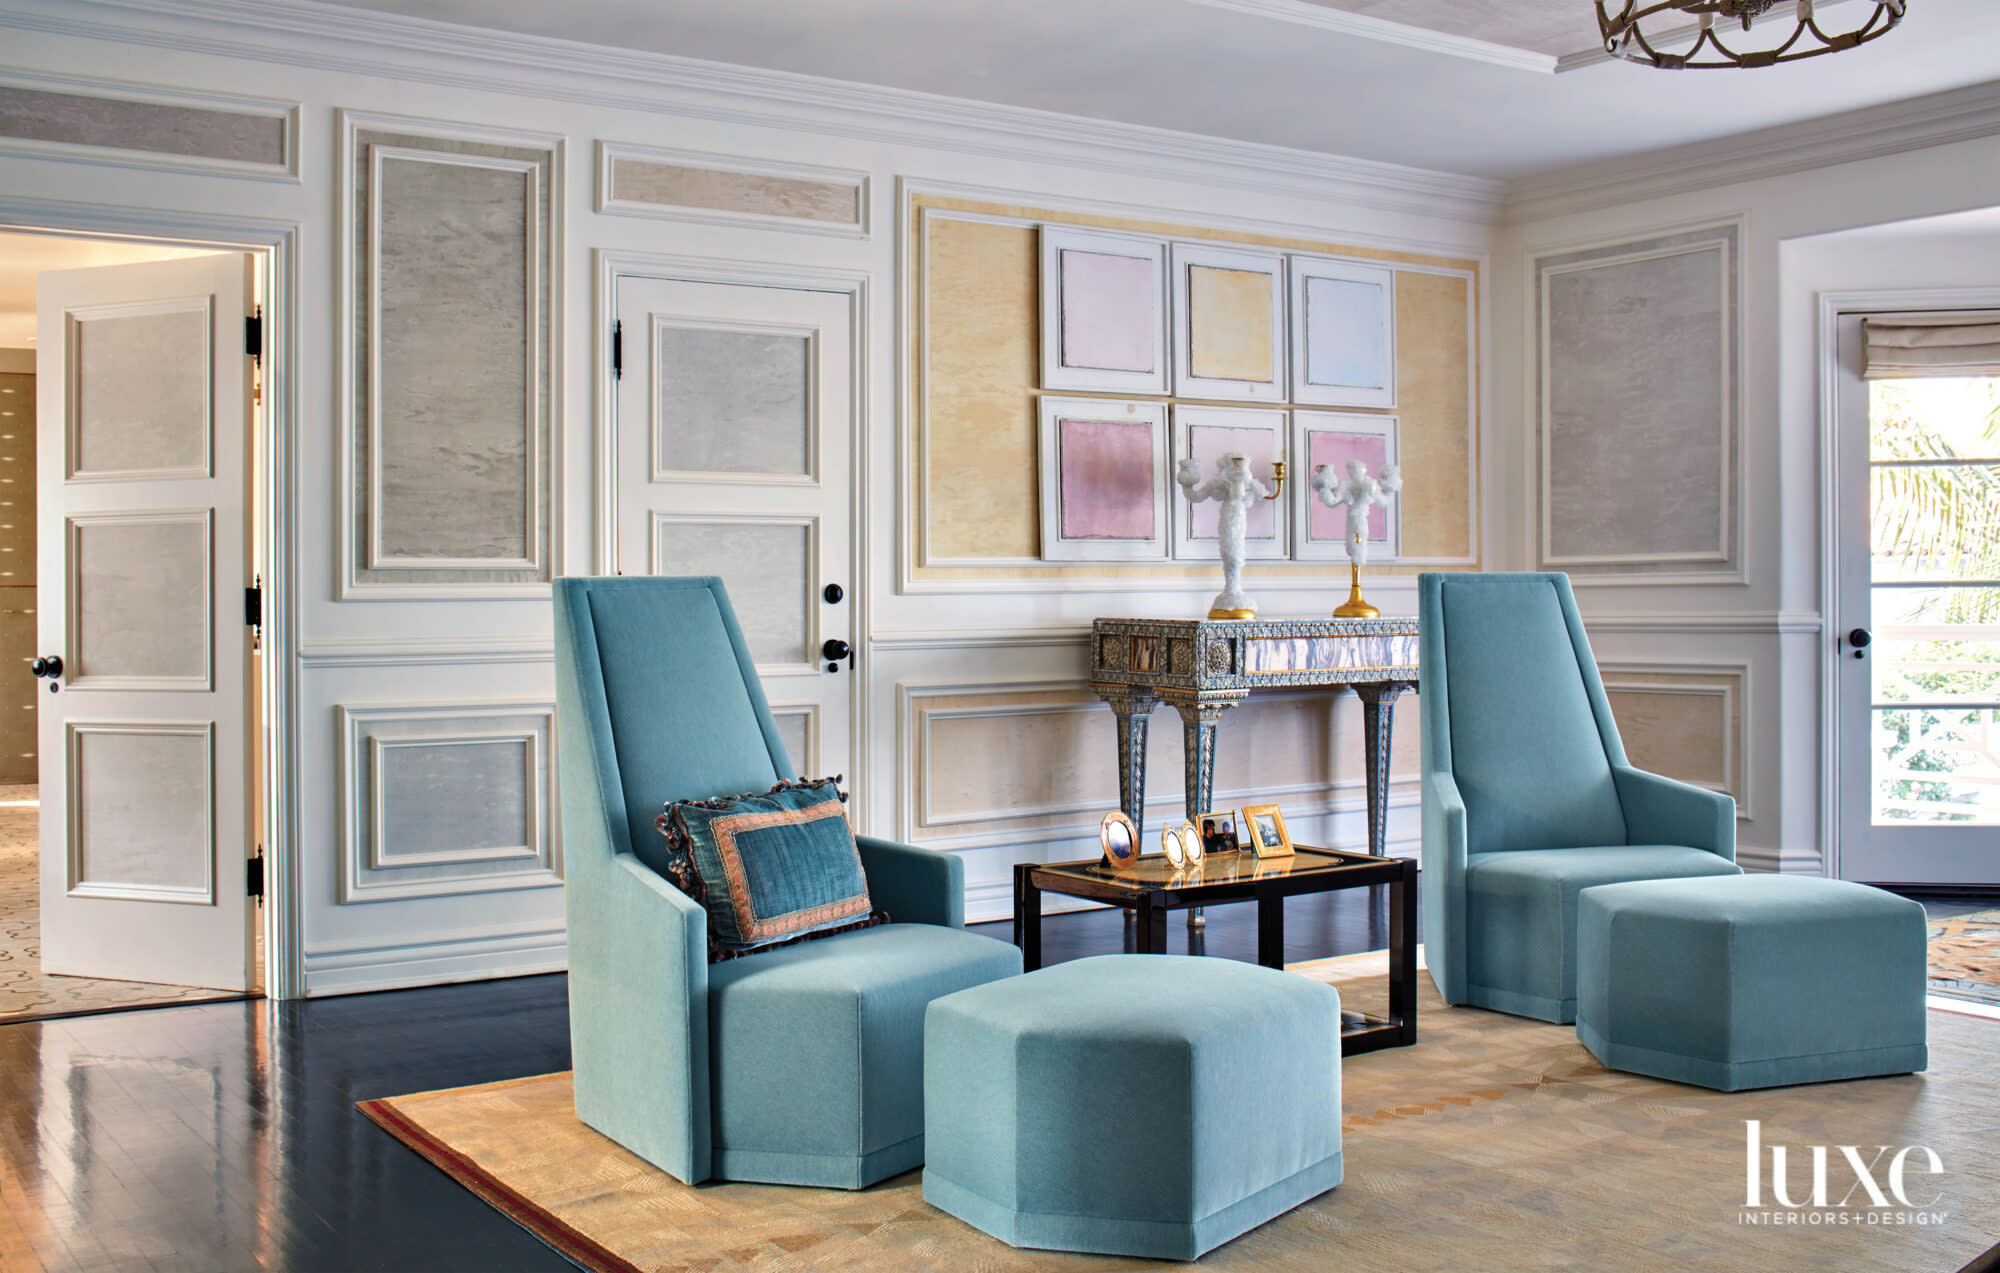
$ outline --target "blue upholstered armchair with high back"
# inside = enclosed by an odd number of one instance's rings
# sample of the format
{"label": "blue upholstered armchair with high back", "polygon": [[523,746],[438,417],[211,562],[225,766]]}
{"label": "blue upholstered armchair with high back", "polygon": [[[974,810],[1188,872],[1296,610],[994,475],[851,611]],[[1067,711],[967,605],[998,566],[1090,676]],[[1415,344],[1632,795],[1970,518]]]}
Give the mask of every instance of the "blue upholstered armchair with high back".
{"label": "blue upholstered armchair with high back", "polygon": [[1634,880],[1736,874],[1733,799],[1629,766],[1566,576],[1553,573],[1423,574],[1419,581],[1422,744],[1422,895],[1427,964],[1443,999],[1564,1024],[1575,1020],[1578,893],[1593,885]]}
{"label": "blue upholstered armchair with high back", "polygon": [[663,875],[665,844],[654,823],[665,801],[763,792],[793,774],[720,579],[566,578],[554,584],[561,806],[567,889],[570,1012],[576,1108],[583,1121],[686,1183],[712,1178],[858,1189],[923,1162],[922,1043],[925,1008],[933,998],[1022,971],[1018,949],[963,929],[962,864],[952,856],[863,836],[858,842],[872,903],[896,921],[709,964],[706,911]]}

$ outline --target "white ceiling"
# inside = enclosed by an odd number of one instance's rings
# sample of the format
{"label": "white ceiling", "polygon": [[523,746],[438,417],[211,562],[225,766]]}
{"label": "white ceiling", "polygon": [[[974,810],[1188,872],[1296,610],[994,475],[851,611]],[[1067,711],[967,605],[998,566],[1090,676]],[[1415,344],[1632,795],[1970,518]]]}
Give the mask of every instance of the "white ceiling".
{"label": "white ceiling", "polygon": [[[2000,4],[1993,0],[1912,0],[1903,27],[1857,50],[1761,70],[1670,72],[1604,60],[1551,74],[1555,57],[1596,48],[1594,0],[1008,0],[565,0],[335,0],[343,5],[551,38],[665,53],[1489,177],[1510,178],[2000,80]],[[1828,26],[1865,16],[1868,0],[1820,1]]]}
{"label": "white ceiling", "polygon": [[172,247],[130,242],[81,239],[43,235],[0,233],[0,348],[31,348],[35,345],[36,275],[43,270],[84,268],[209,254],[213,249]]}

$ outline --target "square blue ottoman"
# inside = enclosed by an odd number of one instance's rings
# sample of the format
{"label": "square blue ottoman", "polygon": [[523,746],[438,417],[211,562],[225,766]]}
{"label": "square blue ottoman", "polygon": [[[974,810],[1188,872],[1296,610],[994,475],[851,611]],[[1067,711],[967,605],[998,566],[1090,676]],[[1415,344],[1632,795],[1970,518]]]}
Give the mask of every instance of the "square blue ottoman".
{"label": "square blue ottoman", "polygon": [[1341,1183],[1340,1000],[1334,988],[1299,976],[1219,958],[1119,954],[1083,959],[940,997],[926,1011],[924,1083],[926,1151],[923,1191],[926,1201],[1016,1247],[1191,1260]]}
{"label": "square blue ottoman", "polygon": [[1926,921],[1921,904],[1863,885],[1826,879],[1755,874],[1608,884],[1584,890],[1579,897],[1577,1037],[1610,1068],[1726,1091],[1916,1072],[1926,1068]]}

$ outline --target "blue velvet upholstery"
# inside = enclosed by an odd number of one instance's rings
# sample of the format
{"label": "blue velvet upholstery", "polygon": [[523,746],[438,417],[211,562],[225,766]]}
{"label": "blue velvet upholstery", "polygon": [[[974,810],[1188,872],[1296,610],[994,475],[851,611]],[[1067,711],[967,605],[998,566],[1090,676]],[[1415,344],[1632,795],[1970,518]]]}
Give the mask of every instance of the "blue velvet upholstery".
{"label": "blue velvet upholstery", "polygon": [[1557,573],[1423,574],[1419,580],[1422,746],[1423,924],[1429,969],[1443,999],[1567,1024],[1576,1014],[1576,897],[1587,886],[1625,880],[1740,873],[1734,862],[1734,803],[1729,797],[1634,769],[1628,763],[1566,577]]}
{"label": "blue velvet upholstery", "polygon": [[922,1184],[926,1201],[1017,1247],[1190,1260],[1341,1183],[1340,1004],[1334,988],[1299,976],[1221,959],[1155,955],[1113,955],[1078,960],[934,1000],[927,1014],[924,1082],[929,1156]]}
{"label": "blue velvet upholstery", "polygon": [[[907,1132],[922,1119],[911,1081],[921,1057],[920,1016],[908,1001],[958,990],[1021,969],[1015,948],[962,930],[962,863],[950,856],[863,837],[858,843],[871,897],[902,924],[843,934],[709,968],[706,912],[664,878],[664,841],[653,825],[664,802],[765,791],[791,768],[720,579],[559,579],[554,586],[559,756],[568,928],[570,1013],[576,1106],[583,1121],[683,1181],[693,1184],[718,1174],[770,1182],[860,1187],[922,1159]],[[769,1022],[773,1001],[801,1012],[849,1013],[848,1050],[794,1030],[774,1044]],[[741,1076],[760,1066],[771,1075],[743,1097]],[[827,1105],[829,1087],[848,1093],[846,1102]],[[901,1083],[900,1100],[881,1097]]]}
{"label": "blue velvet upholstery", "polygon": [[1586,889],[1581,896],[1577,935],[1581,968],[1576,1029],[1582,1043],[1608,1067],[1728,1091],[1921,1071],[1926,1067],[1927,926],[1922,905],[1865,885],[1815,878],[1755,875],[1613,884]]}

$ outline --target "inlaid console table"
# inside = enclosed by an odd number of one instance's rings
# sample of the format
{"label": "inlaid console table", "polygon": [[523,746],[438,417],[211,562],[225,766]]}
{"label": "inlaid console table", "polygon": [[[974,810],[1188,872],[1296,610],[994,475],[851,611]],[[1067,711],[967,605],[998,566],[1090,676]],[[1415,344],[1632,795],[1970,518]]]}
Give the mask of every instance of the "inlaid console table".
{"label": "inlaid console table", "polygon": [[1369,854],[1384,855],[1394,702],[1403,692],[1418,688],[1418,625],[1415,619],[1192,620],[1100,618],[1093,623],[1092,688],[1117,715],[1121,806],[1143,838],[1147,732],[1151,711],[1162,700],[1176,709],[1182,719],[1185,744],[1186,817],[1192,821],[1211,807],[1217,724],[1224,713],[1260,688],[1319,686],[1353,688],[1363,703]]}

